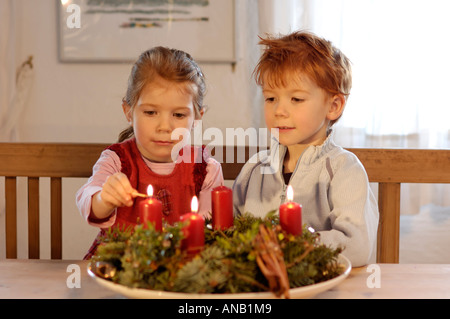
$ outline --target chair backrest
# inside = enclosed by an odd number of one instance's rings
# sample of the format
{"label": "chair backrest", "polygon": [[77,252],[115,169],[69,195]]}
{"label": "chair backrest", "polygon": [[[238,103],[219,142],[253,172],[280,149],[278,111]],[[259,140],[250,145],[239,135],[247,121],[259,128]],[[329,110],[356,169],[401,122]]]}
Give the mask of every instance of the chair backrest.
{"label": "chair backrest", "polygon": [[39,212],[39,177],[50,177],[50,201],[51,259],[62,259],[62,178],[79,177],[89,177],[92,173],[92,168],[105,146],[101,144],[84,144],[30,143],[0,143],[0,176],[5,176],[5,224],[6,258],[17,258],[17,177],[27,177],[28,189],[28,255],[30,259],[40,259]]}
{"label": "chair backrest", "polygon": [[[359,159],[367,171],[369,182],[378,183],[378,202],[380,215],[377,238],[377,262],[384,263],[399,263],[400,225],[400,191],[402,183],[450,183],[450,150],[406,149],[385,149],[349,148]],[[234,179],[242,168],[243,163],[223,163],[224,179]],[[244,154],[243,150],[234,149],[234,153]],[[248,149],[244,152],[248,156]]]}
{"label": "chair backrest", "polygon": [[358,157],[366,169],[368,176],[370,182],[378,183],[378,201],[380,216],[378,231],[377,252],[377,262],[388,263],[399,263],[400,223],[400,191],[402,183],[450,183],[450,150],[405,149],[349,149]]}
{"label": "chair backrest", "polygon": [[[6,258],[17,258],[17,229],[16,178],[22,176],[28,178],[28,234],[29,258],[39,258],[39,177],[50,177],[51,255],[51,259],[62,259],[62,178],[81,177],[90,177],[92,168],[106,144],[20,143],[0,143],[0,176],[5,176],[6,240]],[[379,196],[380,220],[378,232],[377,262],[388,263],[399,263],[400,183],[450,183],[450,150],[374,149],[349,149],[358,157],[366,169],[370,182],[379,183]],[[245,162],[257,150],[246,147],[214,147],[213,154],[221,163],[225,180],[232,180],[236,178]]]}

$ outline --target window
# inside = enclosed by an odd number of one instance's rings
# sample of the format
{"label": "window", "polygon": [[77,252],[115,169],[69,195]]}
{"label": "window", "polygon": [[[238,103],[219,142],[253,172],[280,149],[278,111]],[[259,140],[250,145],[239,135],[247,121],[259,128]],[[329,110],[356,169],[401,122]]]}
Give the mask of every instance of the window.
{"label": "window", "polygon": [[447,93],[450,82],[450,60],[447,55],[450,50],[450,20],[446,17],[450,11],[450,2],[443,0],[422,1],[418,0],[315,0],[305,2],[307,11],[306,28],[330,40],[347,55],[352,62],[353,70],[353,88],[346,109],[339,126],[369,137],[383,137],[378,143],[358,146],[441,148],[450,148],[448,116],[450,116],[450,100]]}

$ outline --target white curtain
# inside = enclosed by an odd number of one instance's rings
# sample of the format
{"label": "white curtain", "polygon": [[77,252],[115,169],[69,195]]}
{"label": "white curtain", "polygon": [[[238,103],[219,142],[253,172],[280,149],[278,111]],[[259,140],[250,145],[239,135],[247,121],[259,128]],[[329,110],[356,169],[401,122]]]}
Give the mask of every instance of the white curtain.
{"label": "white curtain", "polygon": [[[345,147],[392,148],[419,148],[450,149],[450,101],[448,94],[450,63],[448,56],[450,49],[450,21],[447,16],[450,11],[450,1],[439,0],[283,0],[282,5],[275,9],[281,1],[260,0],[260,12],[274,15],[262,28],[264,32],[275,33],[285,33],[300,29],[309,30],[331,41],[347,55],[352,62],[353,72],[353,88],[343,116],[336,125],[335,132],[336,142]],[[403,214],[416,214],[423,205],[432,203],[441,206],[450,206],[450,185],[404,184],[402,188],[402,199],[401,208]]]}
{"label": "white curtain", "polygon": [[16,41],[15,18],[17,1],[11,0],[2,0],[0,3],[0,142],[14,141],[18,140],[16,128],[17,123],[26,105],[27,99],[33,78],[33,67],[32,56],[23,62],[17,67]]}
{"label": "white curtain", "polygon": [[450,70],[450,60],[448,59],[450,22],[447,17],[450,7],[450,2],[443,0],[375,0],[316,0],[311,2],[311,18],[309,28],[315,32],[331,40],[349,56],[353,64],[354,84],[348,107],[341,126],[346,128],[361,129],[365,136],[364,140],[352,141],[353,145],[359,143],[372,147],[450,148],[449,132],[450,126],[445,118],[450,114],[450,103],[447,99],[446,94],[449,82],[447,74]]}

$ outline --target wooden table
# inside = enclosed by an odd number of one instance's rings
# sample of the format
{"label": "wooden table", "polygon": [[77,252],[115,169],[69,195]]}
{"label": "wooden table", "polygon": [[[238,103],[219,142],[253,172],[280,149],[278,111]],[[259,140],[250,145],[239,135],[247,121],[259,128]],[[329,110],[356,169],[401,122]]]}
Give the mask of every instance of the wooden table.
{"label": "wooden table", "polygon": [[[87,261],[25,260],[8,260],[0,260],[0,299],[32,299],[36,298],[45,299],[101,299],[122,298],[124,297],[101,286],[87,274]],[[348,277],[339,285],[316,296],[317,299],[346,299],[350,298],[365,299],[384,299],[399,298],[403,299],[428,298],[450,298],[450,265],[444,264],[377,264],[353,269]],[[75,286],[76,282],[71,276],[75,276],[78,266],[80,271],[80,288],[69,288],[67,284]],[[371,280],[379,273],[378,281]],[[376,286],[377,283],[381,284],[379,288],[369,286]],[[75,271],[68,266],[75,265]]]}

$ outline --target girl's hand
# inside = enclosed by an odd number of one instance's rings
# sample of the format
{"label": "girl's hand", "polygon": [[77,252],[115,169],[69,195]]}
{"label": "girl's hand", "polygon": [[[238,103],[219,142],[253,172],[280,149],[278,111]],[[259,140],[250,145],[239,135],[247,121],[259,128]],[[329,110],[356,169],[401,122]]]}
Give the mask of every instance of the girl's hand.
{"label": "girl's hand", "polygon": [[103,202],[108,205],[114,208],[119,207],[128,206],[132,206],[133,202],[131,194],[136,191],[132,187],[126,175],[122,173],[115,173],[107,178],[103,186],[100,196]]}
{"label": "girl's hand", "polygon": [[129,207],[133,205],[133,198],[132,193],[137,192],[131,185],[126,175],[122,173],[115,173],[107,178],[101,191],[93,195],[92,206],[92,212],[96,218],[106,218],[112,213],[115,208],[120,207],[127,206]]}

